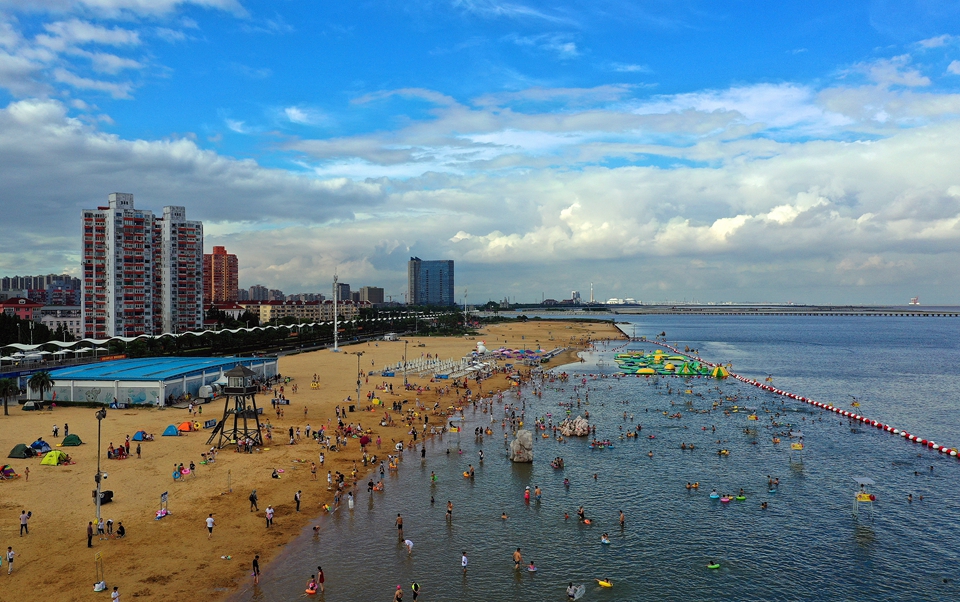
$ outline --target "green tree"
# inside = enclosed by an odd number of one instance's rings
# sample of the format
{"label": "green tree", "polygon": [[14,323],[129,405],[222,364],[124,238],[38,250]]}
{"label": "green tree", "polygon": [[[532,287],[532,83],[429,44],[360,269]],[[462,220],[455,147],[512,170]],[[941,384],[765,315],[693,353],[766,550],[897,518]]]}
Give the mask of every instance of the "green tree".
{"label": "green tree", "polygon": [[5,417],[9,415],[8,410],[8,400],[19,395],[19,387],[13,379],[5,378],[0,380],[0,397],[2,397],[3,408]]}
{"label": "green tree", "polygon": [[55,383],[51,378],[49,372],[41,371],[32,375],[28,381],[29,388],[35,391],[39,391],[39,398],[42,402],[45,391],[51,390]]}

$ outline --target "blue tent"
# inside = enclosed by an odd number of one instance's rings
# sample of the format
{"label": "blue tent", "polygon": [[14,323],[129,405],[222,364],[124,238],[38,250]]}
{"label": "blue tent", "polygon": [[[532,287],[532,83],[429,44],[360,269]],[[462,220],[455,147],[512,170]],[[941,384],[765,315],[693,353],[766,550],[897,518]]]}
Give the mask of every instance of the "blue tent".
{"label": "blue tent", "polygon": [[162,436],[179,436],[179,431],[176,426],[171,424],[163,432]]}
{"label": "blue tent", "polygon": [[133,441],[141,441],[145,440],[146,432],[142,430],[138,430],[132,438]]}
{"label": "blue tent", "polygon": [[35,450],[38,454],[41,453],[45,453],[51,451],[50,445],[44,441],[39,439],[31,444],[31,448]]}

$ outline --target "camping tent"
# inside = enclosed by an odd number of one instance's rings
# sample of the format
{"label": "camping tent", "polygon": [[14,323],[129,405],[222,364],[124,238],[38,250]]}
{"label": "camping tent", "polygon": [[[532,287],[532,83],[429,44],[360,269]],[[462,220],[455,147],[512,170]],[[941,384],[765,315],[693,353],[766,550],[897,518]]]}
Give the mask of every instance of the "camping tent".
{"label": "camping tent", "polygon": [[179,436],[179,431],[175,425],[171,424],[164,431],[162,435],[165,436]]}
{"label": "camping tent", "polygon": [[82,444],[82,442],[78,435],[74,434],[69,434],[71,435],[66,436],[63,441],[61,445],[64,446],[78,446]]}
{"label": "camping tent", "polygon": [[136,432],[132,438],[133,441],[144,441],[147,434],[146,431],[140,430]]}
{"label": "camping tent", "polygon": [[41,465],[50,465],[55,466],[67,462],[67,455],[63,452],[59,450],[48,451],[41,462]]}
{"label": "camping tent", "polygon": [[3,479],[10,479],[15,478],[19,476],[13,468],[9,464],[5,464],[0,470],[0,474]]}
{"label": "camping tent", "polygon": [[184,421],[178,426],[178,430],[182,432],[188,432],[194,430],[193,423],[189,421]]}
{"label": "camping tent", "polygon": [[38,402],[31,401],[27,401],[22,405],[21,409],[25,411],[33,411],[42,409],[42,405]]}
{"label": "camping tent", "polygon": [[29,446],[37,453],[37,455],[48,452],[52,449],[48,443],[39,439],[33,443]]}
{"label": "camping tent", "polygon": [[16,445],[11,451],[8,456],[10,458],[15,458],[22,459],[32,457],[36,455],[35,451],[31,448],[26,445],[21,443]]}

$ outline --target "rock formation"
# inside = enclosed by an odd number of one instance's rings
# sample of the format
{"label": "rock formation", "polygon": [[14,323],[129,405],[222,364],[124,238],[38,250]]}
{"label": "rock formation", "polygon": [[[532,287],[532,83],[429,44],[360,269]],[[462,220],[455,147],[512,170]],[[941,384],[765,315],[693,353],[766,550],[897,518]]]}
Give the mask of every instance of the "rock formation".
{"label": "rock formation", "polygon": [[584,437],[590,435],[590,428],[587,420],[579,415],[574,419],[568,418],[562,421],[558,426],[562,435],[566,437],[574,436],[579,437]]}
{"label": "rock formation", "polygon": [[513,440],[510,447],[510,457],[511,461],[521,463],[531,463],[533,460],[533,436],[530,430],[523,429],[518,431],[516,439]]}

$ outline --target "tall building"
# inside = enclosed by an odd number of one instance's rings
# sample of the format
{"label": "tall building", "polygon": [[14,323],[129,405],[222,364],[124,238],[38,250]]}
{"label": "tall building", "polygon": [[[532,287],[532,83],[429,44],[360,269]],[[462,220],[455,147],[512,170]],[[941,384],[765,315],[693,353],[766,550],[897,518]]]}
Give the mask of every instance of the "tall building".
{"label": "tall building", "polygon": [[228,254],[223,246],[214,246],[212,254],[203,254],[203,261],[204,304],[234,302],[238,301],[238,262],[236,254]]}
{"label": "tall building", "polygon": [[253,301],[264,301],[269,300],[269,289],[261,285],[254,285],[249,288],[249,295],[248,300]]}
{"label": "tall building", "polygon": [[414,305],[435,305],[446,306],[456,304],[454,293],[454,260],[432,260],[426,261],[413,256],[408,263],[408,303]]}
{"label": "tall building", "polygon": [[168,206],[163,208],[163,217],[159,224],[161,232],[160,259],[161,299],[161,332],[176,333],[202,329],[203,319],[203,227],[201,222],[186,220],[184,206]]}
{"label": "tall building", "polygon": [[372,304],[384,304],[384,288],[365,286],[360,289],[360,296],[359,300],[368,302]]}
{"label": "tall building", "polygon": [[336,297],[338,301],[352,301],[351,294],[350,284],[346,283],[337,283],[335,290]]}
{"label": "tall building", "polygon": [[157,217],[152,212],[135,208],[133,194],[111,193],[108,197],[108,205],[82,211],[83,336],[97,338],[194,330],[202,327],[202,223],[186,220],[184,207],[165,207],[163,217]]}

